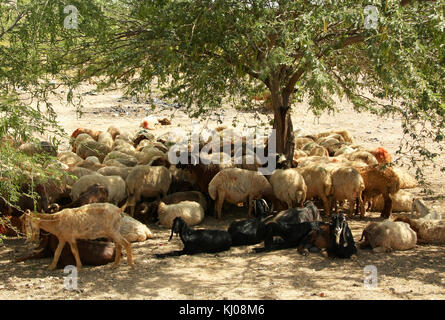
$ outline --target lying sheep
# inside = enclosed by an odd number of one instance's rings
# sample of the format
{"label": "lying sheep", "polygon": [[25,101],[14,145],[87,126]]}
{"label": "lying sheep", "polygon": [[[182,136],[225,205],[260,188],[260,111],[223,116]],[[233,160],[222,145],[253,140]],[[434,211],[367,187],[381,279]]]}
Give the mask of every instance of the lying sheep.
{"label": "lying sheep", "polygon": [[106,155],[111,151],[111,147],[105,144],[95,141],[94,141],[87,140],[80,142],[75,153],[79,156],[84,159],[85,159],[90,156],[96,156],[102,163]]}
{"label": "lying sheep", "polygon": [[430,210],[421,199],[413,199],[411,208],[411,212],[412,216],[415,212],[425,219],[432,220],[438,220],[442,219],[442,215],[439,213],[435,212],[431,212]]}
{"label": "lying sheep", "polygon": [[[331,203],[334,201],[335,213],[337,213],[337,201],[348,200],[349,208],[349,217],[352,217],[354,212],[354,205],[357,198],[360,208],[363,208],[362,203],[362,193],[365,188],[365,185],[362,177],[358,171],[354,168],[350,167],[342,167],[344,166],[338,168],[331,171],[332,181],[332,193],[329,197]],[[362,216],[365,214],[362,212]]]}
{"label": "lying sheep", "polygon": [[254,200],[263,197],[270,199],[275,198],[272,187],[268,180],[262,175],[255,171],[236,168],[228,168],[217,173],[209,184],[208,191],[210,196],[215,202],[215,211],[219,220],[221,219],[222,204],[226,201],[232,204],[237,204],[248,200],[249,207],[248,212],[248,217],[250,218]]}
{"label": "lying sheep", "polygon": [[80,144],[81,143],[85,141],[95,141],[95,139],[90,135],[86,133],[81,133],[76,136],[71,138],[70,143],[72,147],[72,152],[76,153],[77,151],[77,149]]}
{"label": "lying sheep", "polygon": [[[408,212],[411,210],[413,202],[413,195],[406,191],[402,189],[392,195],[392,212]],[[384,207],[384,199],[380,194],[379,196],[372,198],[370,211],[376,212],[377,211],[382,211]]]}
{"label": "lying sheep", "polygon": [[73,184],[70,196],[71,196],[72,201],[77,201],[80,197],[80,195],[93,185],[97,183],[103,186],[107,189],[108,193],[108,197],[107,202],[117,205],[121,204],[125,200],[126,196],[126,184],[124,180],[119,176],[113,176],[91,175],[87,175],[80,178]]}
{"label": "lying sheep", "polygon": [[197,202],[191,201],[182,201],[178,203],[168,205],[161,201],[158,207],[158,217],[160,225],[167,228],[171,228],[173,222],[176,217],[182,217],[187,224],[191,226],[197,225],[203,221],[204,217],[204,210],[202,206]]}
{"label": "lying sheep", "polygon": [[123,167],[111,166],[107,166],[97,170],[97,173],[102,175],[105,176],[119,176],[123,179],[126,180],[130,171],[132,170],[132,167]]}
{"label": "lying sheep", "polygon": [[[81,161],[76,164],[76,167],[88,169],[93,171],[97,171],[105,166],[105,165],[102,164],[95,161],[90,160],[91,158],[87,160],[87,159]],[[89,158],[88,156],[87,158]]]}
{"label": "lying sheep", "polygon": [[71,151],[63,151],[65,152],[60,152],[57,156],[58,160],[67,165],[71,168],[75,166],[78,163],[83,160],[83,159],[73,152]]}
{"label": "lying sheep", "polygon": [[112,145],[113,147],[114,140],[111,134],[112,133],[106,132],[101,132],[98,137],[97,142],[101,143],[109,147],[111,151]]}
{"label": "lying sheep", "polygon": [[364,240],[359,247],[364,248],[371,246],[374,252],[390,252],[393,250],[406,250],[414,248],[416,246],[417,236],[415,232],[410,228],[409,224],[401,221],[396,222],[387,220],[379,223],[375,222],[368,224],[363,231],[360,241]]}
{"label": "lying sheep", "polygon": [[184,192],[178,192],[170,194],[162,198],[161,201],[165,203],[166,204],[176,204],[183,201],[192,201],[197,202],[201,205],[205,212],[206,210],[207,212],[207,202],[205,197],[201,192],[197,191],[186,191]]}
{"label": "lying sheep", "polygon": [[166,195],[172,180],[170,171],[164,167],[157,166],[153,167],[145,165],[139,165],[132,168],[125,181],[127,188],[127,204],[130,208],[130,215],[134,217],[134,210],[137,203],[140,200],[141,196],[148,197],[158,197]]}
{"label": "lying sheep", "polygon": [[157,254],[156,257],[164,257],[170,255],[176,255],[204,253],[214,253],[229,250],[232,244],[231,237],[227,231],[219,230],[195,230],[189,227],[182,217],[178,217],[174,219],[171,229],[171,235],[168,241],[171,241],[174,233],[179,234],[184,247],[181,251],[177,251],[167,254]]}
{"label": "lying sheep", "polygon": [[276,197],[287,204],[288,208],[292,208],[298,205],[302,207],[304,202],[306,198],[307,187],[303,177],[295,168],[291,168],[289,169],[276,169],[270,177],[269,181],[272,186],[274,192]]}
{"label": "lying sheep", "polygon": [[320,198],[323,202],[324,211],[324,215],[327,216],[330,214],[330,203],[329,198],[332,192],[332,178],[330,173],[324,168],[320,166],[314,165],[300,168],[296,168],[303,177],[307,186],[306,199],[311,199],[315,197]]}
{"label": "lying sheep", "polygon": [[62,179],[62,183],[68,186],[72,186],[80,177],[88,175],[101,175],[95,171],[86,168],[80,167],[75,167],[66,171],[68,175],[63,176]]}
{"label": "lying sheep", "polygon": [[75,258],[77,269],[80,270],[82,263],[80,259],[76,239],[95,239],[105,237],[112,239],[116,247],[115,261],[113,266],[117,267],[120,261],[122,248],[124,246],[127,253],[127,261],[130,266],[134,265],[130,243],[121,235],[120,230],[123,210],[111,204],[102,203],[98,203],[72,209],[66,209],[54,214],[42,214],[36,213],[32,214],[29,210],[22,216],[27,231],[34,235],[40,233],[40,228],[56,236],[59,242],[58,246],[54,254],[54,258],[49,267],[49,271],[55,269],[62,250],[67,241],[70,245],[71,249]]}
{"label": "lying sheep", "polygon": [[125,239],[130,243],[135,242],[142,242],[147,240],[153,238],[153,234],[147,226],[135,219],[126,214],[123,214],[121,222],[120,232]]}
{"label": "lying sheep", "polygon": [[105,163],[109,160],[113,159],[118,161],[127,167],[133,167],[138,164],[138,160],[135,157],[119,151],[112,151],[108,153],[104,159],[104,163]]}
{"label": "lying sheep", "polygon": [[395,221],[400,221],[408,223],[411,228],[416,234],[418,243],[425,244],[445,244],[445,222],[442,220],[433,220],[422,218],[416,219],[412,219],[405,217],[396,217]]}
{"label": "lying sheep", "polygon": [[87,204],[96,203],[102,203],[107,202],[109,195],[107,188],[102,185],[95,183],[87,188],[85,192],[80,193],[79,197],[74,201],[66,205],[60,206],[57,205],[57,208],[53,211],[56,212],[68,208],[73,208],[82,206]]}

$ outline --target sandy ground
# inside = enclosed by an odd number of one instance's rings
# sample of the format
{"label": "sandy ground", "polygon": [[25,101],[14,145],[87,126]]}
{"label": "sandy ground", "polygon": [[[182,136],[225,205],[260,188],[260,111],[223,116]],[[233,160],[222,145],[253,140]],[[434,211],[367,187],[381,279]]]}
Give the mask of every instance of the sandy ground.
{"label": "sandy ground", "polygon": [[[184,255],[179,257],[157,258],[154,254],[180,250],[183,246],[178,236],[168,243],[169,230],[149,224],[155,238],[142,243],[132,244],[136,267],[130,268],[124,258],[117,269],[112,269],[111,264],[97,267],[85,266],[78,275],[78,290],[66,290],[64,284],[66,275],[62,269],[47,271],[51,258],[14,263],[11,259],[27,254],[33,246],[18,238],[7,239],[0,246],[0,299],[197,299],[385,299],[445,299],[445,247],[437,245],[419,245],[413,250],[376,254],[369,250],[361,250],[349,260],[331,259],[319,254],[301,255],[294,249],[263,253],[255,253],[253,249],[262,245],[236,247],[219,254]],[[88,127],[104,131],[110,124],[125,130],[135,130],[144,116],[151,114],[171,119],[173,125],[160,128],[156,133],[166,131],[178,126],[187,127],[190,123],[189,117],[178,109],[157,100],[153,111],[148,104],[127,99],[118,91],[97,95],[88,87],[84,87],[84,115],[78,119],[75,110],[56,100],[52,101],[61,125],[69,135],[76,127]],[[342,111],[335,115],[324,114],[318,119],[308,112],[305,104],[298,105],[293,115],[294,126],[309,134],[333,128],[346,128],[351,132],[358,143],[368,147],[383,146],[393,153],[397,150],[401,137],[400,119],[382,119],[367,113],[357,115],[348,103],[338,100],[338,106]],[[420,188],[409,190],[414,194],[425,199],[428,206],[445,215],[445,185],[442,173],[436,168],[426,166],[425,171],[434,195],[425,195]],[[199,227],[225,229],[234,219],[245,218],[247,214],[245,208],[229,207],[223,213],[223,221],[219,222],[208,216]],[[228,107],[224,113],[224,122],[230,125],[234,116],[241,125],[255,123],[255,112],[238,112]],[[360,239],[363,228],[371,221],[380,221],[379,213],[372,213],[363,219],[353,218],[348,221],[356,241]],[[376,287],[365,286],[365,266],[375,266],[377,271]],[[260,118],[265,123],[269,122],[269,117],[261,113]],[[209,126],[215,126],[217,117],[208,120]],[[445,160],[443,153],[438,162],[443,167]],[[68,148],[66,140],[60,148]]]}

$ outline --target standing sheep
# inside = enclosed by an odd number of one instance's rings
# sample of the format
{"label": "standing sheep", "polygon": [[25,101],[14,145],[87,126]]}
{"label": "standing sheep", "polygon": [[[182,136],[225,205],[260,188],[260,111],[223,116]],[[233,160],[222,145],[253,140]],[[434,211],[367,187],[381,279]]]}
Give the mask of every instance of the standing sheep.
{"label": "standing sheep", "polygon": [[253,205],[253,201],[262,197],[263,196],[270,199],[274,199],[275,197],[272,187],[268,180],[262,175],[256,171],[252,171],[236,168],[229,168],[223,170],[216,174],[209,184],[208,191],[210,196],[215,202],[215,210],[220,221],[221,219],[222,204],[226,201],[232,204],[237,204],[248,200],[249,205],[248,213],[248,217],[251,218],[251,213]]}
{"label": "standing sheep", "polygon": [[167,168],[159,166],[138,165],[133,168],[128,175],[126,181],[128,199],[127,200],[127,204],[130,208],[130,216],[133,217],[136,204],[140,200],[141,196],[148,197],[155,197],[166,196],[170,186],[172,179],[171,173]]}
{"label": "standing sheep", "polygon": [[82,193],[86,191],[93,185],[97,183],[105,187],[108,191],[108,198],[107,202],[117,205],[121,204],[125,200],[126,196],[126,185],[124,180],[119,176],[104,176],[98,174],[94,175],[87,175],[80,178],[73,184],[70,196],[71,196],[72,201],[77,201]]}
{"label": "standing sheep", "polygon": [[[335,213],[337,213],[337,201],[348,200],[349,208],[349,217],[353,217],[355,201],[357,198],[359,203],[360,208],[363,208],[362,203],[362,193],[365,188],[364,182],[362,177],[359,172],[355,169],[351,167],[340,167],[331,171],[332,179],[332,194],[330,195],[330,199],[331,203],[334,202],[335,209]],[[364,212],[361,213],[364,215]]]}
{"label": "standing sheep", "polygon": [[297,206],[303,207],[304,202],[306,198],[307,187],[303,177],[295,168],[291,168],[289,169],[276,169],[271,176],[269,181],[272,186],[274,192],[276,197],[287,204],[288,208],[293,208]]}

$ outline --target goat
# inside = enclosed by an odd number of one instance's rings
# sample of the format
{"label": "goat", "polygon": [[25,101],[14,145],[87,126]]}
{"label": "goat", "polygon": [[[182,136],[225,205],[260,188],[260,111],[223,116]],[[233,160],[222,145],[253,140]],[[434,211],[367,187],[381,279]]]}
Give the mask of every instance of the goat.
{"label": "goat", "polygon": [[52,211],[56,212],[68,208],[73,208],[80,207],[87,204],[96,203],[102,203],[107,202],[109,195],[108,189],[101,185],[96,183],[88,188],[86,191],[80,194],[79,198],[66,205],[60,206],[56,204],[52,204],[49,208],[56,208]]}
{"label": "goat", "polygon": [[111,238],[115,244],[116,248],[116,252],[115,261],[113,267],[117,267],[120,261],[122,246],[126,248],[128,264],[133,267],[133,257],[130,244],[120,233],[120,228],[123,211],[126,207],[120,208],[108,203],[95,203],[72,209],[66,209],[54,214],[32,214],[28,209],[22,217],[26,230],[31,232],[32,238],[36,238],[40,232],[40,228],[55,235],[59,241],[53,260],[49,267],[49,271],[55,269],[62,250],[67,241],[70,245],[71,249],[76,261],[78,271],[82,266],[76,241],[78,239],[95,239],[103,237]]}
{"label": "goat", "polygon": [[255,206],[254,208],[255,218],[245,219],[246,220],[235,221],[231,223],[228,229],[232,239],[232,246],[247,245],[251,245],[259,243],[263,240],[257,237],[257,231],[260,223],[266,220],[268,216],[269,211],[269,207],[264,199],[260,199],[255,201]]}
{"label": "goat", "polygon": [[175,217],[171,230],[170,242],[174,233],[179,234],[184,246],[183,250],[165,254],[157,254],[156,256],[160,258],[170,255],[177,255],[203,253],[214,253],[229,250],[232,244],[232,240],[230,235],[227,231],[219,230],[195,230],[189,227],[182,217]]}

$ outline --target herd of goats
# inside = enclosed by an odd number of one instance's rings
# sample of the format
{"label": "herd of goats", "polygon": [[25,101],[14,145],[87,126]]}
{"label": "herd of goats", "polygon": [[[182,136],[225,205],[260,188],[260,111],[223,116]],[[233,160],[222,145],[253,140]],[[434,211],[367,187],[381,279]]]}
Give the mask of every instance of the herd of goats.
{"label": "herd of goats", "polygon": [[[277,168],[269,175],[260,174],[258,169],[266,165],[256,160],[255,153],[246,152],[246,137],[233,135],[233,128],[219,127],[214,129],[215,135],[199,142],[198,146],[188,145],[188,162],[173,164],[169,161],[169,149],[178,141],[171,141],[168,134],[155,135],[152,130],[141,128],[131,134],[110,126],[105,132],[78,127],[71,135],[71,151],[58,152],[47,142],[21,144],[16,148],[27,154],[48,153],[58,158],[56,166],[63,174],[61,179],[33,176],[33,189],[39,196],[36,201],[25,195],[30,187],[27,183],[22,187],[24,194],[13,207],[4,197],[0,198],[0,232],[5,235],[16,236],[21,233],[28,235],[28,239],[39,241],[39,245],[29,256],[16,258],[16,261],[53,256],[49,269],[75,264],[79,270],[82,265],[102,265],[113,261],[116,268],[125,248],[128,264],[134,266],[130,242],[145,241],[154,236],[147,225],[154,223],[171,230],[170,241],[176,233],[183,243],[183,250],[155,255],[161,257],[175,255],[218,252],[228,250],[233,246],[265,244],[255,252],[297,247],[301,254],[306,255],[310,252],[327,252],[329,257],[348,258],[357,252],[356,243],[346,220],[356,215],[364,218],[368,211],[381,211],[382,222],[370,222],[364,229],[360,241],[360,248],[370,247],[377,252],[413,249],[417,243],[445,244],[445,225],[439,214],[428,209],[420,199],[416,199],[406,190],[417,186],[416,180],[401,168],[395,166],[389,153],[382,147],[370,150],[355,144],[351,135],[346,129],[295,137],[295,150],[293,159],[286,159],[282,154],[273,154]],[[247,207],[247,219],[233,221],[227,230],[193,229],[209,215],[214,215],[220,222],[225,203]],[[200,155],[200,161],[192,161],[191,152],[196,147],[200,151],[209,143],[218,147]],[[393,211],[418,213],[420,217],[410,218],[400,215],[394,219]],[[230,131],[231,139],[223,139]]]}

